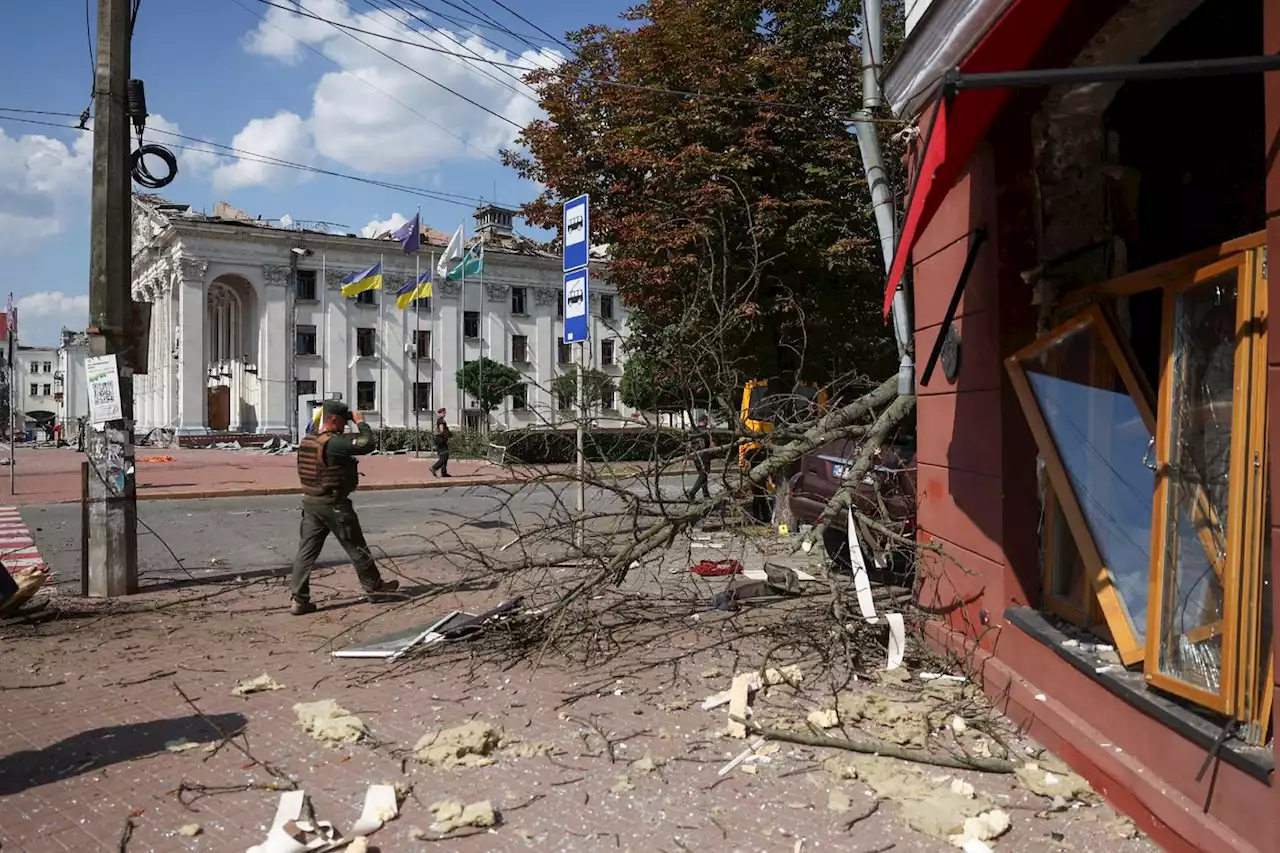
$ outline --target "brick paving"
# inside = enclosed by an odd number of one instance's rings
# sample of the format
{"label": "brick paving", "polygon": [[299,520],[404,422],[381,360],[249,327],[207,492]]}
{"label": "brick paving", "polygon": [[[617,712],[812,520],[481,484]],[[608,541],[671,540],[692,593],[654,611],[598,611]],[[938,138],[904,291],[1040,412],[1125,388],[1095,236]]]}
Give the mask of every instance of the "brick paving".
{"label": "brick paving", "polygon": [[[141,447],[137,449],[137,485],[139,500],[197,498],[298,493],[296,458],[293,454],[267,454],[253,450],[156,449]],[[361,490],[408,489],[444,486],[511,483],[567,470],[568,466],[559,465],[525,469],[505,467],[482,460],[450,460],[451,479],[435,479],[428,470],[435,460],[434,452],[415,457],[412,453],[393,455],[371,455],[360,458]],[[81,465],[86,456],[67,448],[19,449],[14,487],[10,489],[8,469],[0,469],[0,499],[14,505],[46,504],[79,501],[82,489]],[[632,466],[618,466],[625,471],[635,470]]]}
{"label": "brick paving", "polygon": [[[401,783],[414,786],[400,816],[370,839],[383,852],[425,848],[410,833],[432,823],[426,806],[441,798],[490,799],[503,815],[501,826],[450,840],[441,848],[460,851],[751,851],[839,850],[935,853],[955,848],[902,828],[890,804],[848,827],[874,803],[867,788],[821,770],[822,751],[787,745],[756,773],[716,771],[744,742],[721,738],[725,711],[702,712],[697,701],[727,686],[730,673],[758,665],[770,641],[755,632],[771,618],[768,611],[745,612],[727,620],[684,620],[685,628],[582,666],[550,658],[538,669],[468,659],[466,645],[457,645],[450,656],[396,666],[330,658],[330,647],[425,622],[454,608],[477,610],[504,596],[500,589],[438,594],[387,606],[361,602],[350,566],[318,573],[314,584],[321,611],[305,619],[288,616],[282,579],[200,586],[108,603],[57,597],[46,615],[0,624],[0,847],[4,851],[240,851],[262,840],[280,795],[262,789],[273,777],[231,745],[172,753],[164,745],[186,739],[215,745],[243,727],[249,754],[293,776],[312,797],[318,816],[344,829],[355,821],[368,784]],[[959,774],[992,794],[1013,817],[1013,830],[994,845],[999,853],[1068,849],[1083,853],[1148,853],[1155,848],[1146,840],[1123,840],[1106,828],[1113,815],[1104,805],[1036,818],[1048,804],[1003,776]],[[525,758],[501,755],[492,767],[437,770],[402,759],[422,734],[475,719],[488,719],[522,741],[554,743],[554,754]],[[302,731],[291,708],[295,702],[333,699],[364,720],[375,742],[340,748],[323,747]],[[804,713],[821,697],[785,690],[756,699],[757,714]],[[236,682],[267,673],[285,688],[241,698],[230,694]],[[446,575],[442,565],[406,565],[406,581]],[[183,804],[176,791],[184,781],[219,790]],[[829,792],[840,787],[853,803],[846,814],[828,810]],[[648,753],[661,765],[650,773],[628,766]],[[194,839],[176,833],[192,822],[203,829]],[[613,756],[592,733],[609,732]],[[129,820],[135,824],[127,846],[120,841]]]}

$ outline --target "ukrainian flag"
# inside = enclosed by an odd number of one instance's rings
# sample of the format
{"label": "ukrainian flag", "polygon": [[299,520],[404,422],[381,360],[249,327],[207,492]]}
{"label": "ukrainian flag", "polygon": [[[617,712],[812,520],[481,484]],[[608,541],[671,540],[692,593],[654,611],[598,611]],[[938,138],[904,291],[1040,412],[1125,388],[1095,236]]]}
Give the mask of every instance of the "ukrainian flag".
{"label": "ukrainian flag", "polygon": [[350,274],[342,280],[341,293],[343,297],[350,297],[366,291],[382,289],[383,281],[382,266],[381,261],[363,271]]}
{"label": "ukrainian flag", "polygon": [[424,272],[414,280],[409,281],[396,292],[396,305],[402,311],[418,299],[432,297],[432,274],[429,270]]}

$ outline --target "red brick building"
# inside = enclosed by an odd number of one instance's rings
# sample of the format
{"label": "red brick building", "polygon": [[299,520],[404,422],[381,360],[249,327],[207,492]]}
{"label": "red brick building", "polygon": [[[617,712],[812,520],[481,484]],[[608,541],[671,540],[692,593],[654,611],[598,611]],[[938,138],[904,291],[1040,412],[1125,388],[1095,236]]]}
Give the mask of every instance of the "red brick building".
{"label": "red brick building", "polygon": [[[889,106],[918,129],[892,288],[909,262],[918,376],[919,536],[944,546],[948,557],[921,563],[921,601],[940,616],[937,641],[958,649],[978,645],[988,689],[1169,851],[1280,851],[1280,793],[1274,786],[1274,521],[1269,499],[1270,472],[1280,456],[1280,419],[1269,418],[1269,401],[1280,397],[1280,340],[1268,334],[1267,256],[1280,240],[1280,82],[1280,0],[918,0],[908,3],[909,38],[882,78]],[[925,375],[938,338],[945,356]]]}

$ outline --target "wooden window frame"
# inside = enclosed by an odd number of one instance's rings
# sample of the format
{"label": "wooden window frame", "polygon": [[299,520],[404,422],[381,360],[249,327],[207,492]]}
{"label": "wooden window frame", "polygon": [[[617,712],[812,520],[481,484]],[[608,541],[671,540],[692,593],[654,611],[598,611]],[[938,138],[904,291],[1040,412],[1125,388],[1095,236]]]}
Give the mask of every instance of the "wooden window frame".
{"label": "wooden window frame", "polygon": [[[1257,747],[1265,743],[1273,709],[1275,663],[1270,638],[1262,636],[1261,608],[1263,559],[1266,554],[1266,539],[1271,533],[1267,516],[1269,448],[1266,321],[1267,317],[1266,234],[1265,230],[1063,295],[1058,314],[1081,311],[1109,299],[1160,289],[1169,297],[1202,280],[1237,266],[1251,275],[1250,296],[1241,297],[1238,316],[1251,324],[1256,336],[1251,346],[1253,359],[1248,391],[1238,395],[1240,413],[1233,411],[1233,433],[1250,436],[1239,455],[1233,449],[1231,499],[1248,508],[1237,527],[1235,540],[1228,531],[1228,560],[1235,554],[1239,595],[1231,596],[1224,590],[1224,623],[1227,601],[1235,600],[1247,608],[1234,622],[1238,655],[1232,666],[1222,660],[1222,679],[1235,679],[1234,690],[1216,695],[1161,674],[1144,655],[1144,668],[1157,674],[1147,681],[1155,687],[1237,719],[1245,724],[1244,738]],[[1151,578],[1163,584],[1164,532],[1167,496],[1161,494],[1159,478],[1153,512],[1153,553],[1161,562],[1152,568]],[[1166,414],[1165,385],[1173,382],[1168,370],[1169,326],[1162,316],[1162,365],[1159,414]],[[1147,635],[1159,638],[1159,601],[1152,592]],[[1234,382],[1239,386],[1241,361],[1248,357],[1238,353]],[[1153,642],[1150,657],[1158,663],[1159,645]],[[1166,298],[1166,311],[1171,311],[1172,299]],[[1156,430],[1157,441],[1169,441]],[[1262,474],[1242,478],[1250,470]]]}
{"label": "wooden window frame", "polygon": [[[1221,714],[1235,716],[1244,679],[1241,667],[1247,663],[1241,645],[1250,631],[1241,623],[1242,594],[1257,581],[1258,567],[1247,568],[1244,551],[1246,531],[1257,526],[1245,517],[1260,514],[1258,501],[1249,502],[1251,483],[1259,478],[1249,477],[1250,458],[1265,451],[1265,436],[1258,433],[1261,414],[1256,411],[1257,383],[1250,380],[1259,345],[1257,329],[1252,331],[1258,285],[1251,253],[1241,252],[1199,268],[1185,278],[1164,286],[1160,395],[1161,429],[1156,435],[1155,458],[1157,467],[1148,616],[1148,644],[1144,667],[1145,680],[1152,686]],[[1237,289],[1236,328],[1244,330],[1237,339],[1233,365],[1232,445],[1228,464],[1229,512],[1221,549],[1225,552],[1221,561],[1213,558],[1219,544],[1216,540],[1205,541],[1206,532],[1200,536],[1220,578],[1222,602],[1221,620],[1188,635],[1192,640],[1210,638],[1218,631],[1222,633],[1218,692],[1212,692],[1160,671],[1164,587],[1167,575],[1167,541],[1171,479],[1161,473],[1170,455],[1170,412],[1175,383],[1172,366],[1177,297],[1211,280],[1235,271]],[[1211,511],[1206,497],[1197,501]],[[1265,340],[1261,356],[1265,360]]]}
{"label": "wooden window frame", "polygon": [[1059,506],[1052,483],[1046,481],[1043,508],[1044,516],[1042,540],[1042,590],[1040,608],[1076,626],[1093,633],[1102,639],[1112,642],[1113,638],[1098,601],[1093,585],[1086,580],[1084,591],[1085,607],[1081,608],[1073,601],[1053,594],[1059,537],[1071,537],[1070,529],[1059,529],[1057,518]]}
{"label": "wooden window frame", "polygon": [[1105,565],[1071,485],[1070,480],[1022,364],[1037,357],[1070,336],[1092,327],[1106,351],[1121,381],[1133,400],[1148,430],[1155,436],[1156,421],[1150,400],[1105,312],[1097,305],[1091,305],[1006,359],[1006,370],[1046,467],[1054,491],[1084,564],[1118,654],[1126,667],[1144,659],[1144,649],[1130,625],[1109,568]]}

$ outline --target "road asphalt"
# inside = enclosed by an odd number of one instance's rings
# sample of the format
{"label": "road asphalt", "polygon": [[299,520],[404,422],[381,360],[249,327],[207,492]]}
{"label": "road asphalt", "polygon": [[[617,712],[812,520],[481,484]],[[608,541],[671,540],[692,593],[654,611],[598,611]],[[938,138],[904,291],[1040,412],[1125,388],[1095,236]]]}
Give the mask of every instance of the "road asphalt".
{"label": "road asphalt", "polygon": [[[292,495],[193,500],[160,500],[139,502],[139,575],[142,588],[285,571],[291,563],[299,537],[299,498]],[[456,546],[459,535],[476,546],[496,548],[512,539],[521,526],[537,523],[576,505],[574,486],[564,482],[521,486],[467,486],[414,490],[356,493],[354,501],[369,544],[379,559],[411,561]],[[21,506],[21,513],[46,563],[54,570],[54,581],[66,584],[68,592],[77,588],[80,569],[80,507],[75,504],[56,503]],[[592,512],[618,505],[617,499],[598,489],[588,489],[587,503]],[[339,546],[330,539],[317,566],[343,565],[349,562]],[[670,498],[680,492],[679,480],[663,480],[663,494]]]}

